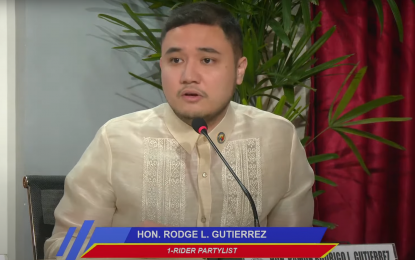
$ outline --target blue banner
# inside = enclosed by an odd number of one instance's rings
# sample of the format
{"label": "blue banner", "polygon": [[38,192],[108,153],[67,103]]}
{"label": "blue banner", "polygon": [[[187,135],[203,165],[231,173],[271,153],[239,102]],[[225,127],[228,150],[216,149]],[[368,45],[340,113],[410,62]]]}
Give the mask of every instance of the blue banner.
{"label": "blue banner", "polygon": [[[96,227],[86,248],[85,252],[89,250],[93,245],[104,244],[108,247],[116,247],[122,245],[150,246],[159,245],[179,244],[188,245],[226,244],[243,245],[247,246],[255,244],[259,246],[263,245],[298,246],[304,245],[305,246],[315,245],[320,243],[327,229],[323,227],[264,227],[260,228],[250,227],[162,227],[147,228],[126,227]],[[74,260],[92,227],[94,221],[88,219],[82,226],[68,255],[67,260]],[[75,231],[75,228],[70,228],[62,244],[57,256],[62,256],[67,248],[69,242]],[[103,253],[98,250],[108,250],[100,247],[90,254]]]}
{"label": "blue banner", "polygon": [[291,228],[271,227],[257,228],[253,227],[241,228],[206,227],[188,228],[164,228],[131,228],[125,243],[170,243],[174,240],[174,243],[320,243],[327,228]]}
{"label": "blue banner", "polygon": [[224,228],[220,227],[176,228],[171,227],[143,228],[135,228],[113,227],[109,228],[103,227],[97,227],[92,236],[87,247],[88,248],[96,243],[320,243],[327,228],[314,227],[310,228],[287,228],[277,227],[255,228]]}

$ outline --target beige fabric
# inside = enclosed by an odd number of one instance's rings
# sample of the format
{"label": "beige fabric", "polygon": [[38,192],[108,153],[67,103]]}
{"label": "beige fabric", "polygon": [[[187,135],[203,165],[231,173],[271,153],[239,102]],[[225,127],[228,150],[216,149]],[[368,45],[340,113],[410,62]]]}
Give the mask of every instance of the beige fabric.
{"label": "beige fabric", "polygon": [[[170,226],[190,227],[227,226],[234,227],[253,226],[253,217],[249,202],[232,176],[204,136],[198,134],[175,115],[168,104],[163,104],[155,108],[126,115],[113,119],[102,126],[78,163],[68,175],[65,182],[65,193],[55,212],[56,222],[53,235],[45,244],[46,258],[53,259],[57,252],[69,227],[77,227],[77,232],[84,220],[96,220],[93,227],[134,227],[146,219]],[[257,207],[261,226],[301,227],[312,226],[313,212],[313,200],[311,188],[314,182],[314,175],[293,125],[285,119],[265,111],[231,102],[225,117],[215,128],[209,131],[209,135],[252,195]],[[225,134],[225,141],[221,144],[217,138],[219,133]]]}

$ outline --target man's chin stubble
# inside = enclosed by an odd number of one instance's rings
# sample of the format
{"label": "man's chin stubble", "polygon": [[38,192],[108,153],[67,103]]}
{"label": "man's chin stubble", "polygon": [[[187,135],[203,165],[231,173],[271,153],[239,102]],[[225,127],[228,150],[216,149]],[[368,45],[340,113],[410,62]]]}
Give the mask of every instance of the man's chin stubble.
{"label": "man's chin stubble", "polygon": [[226,111],[230,102],[226,104],[221,108],[221,109],[212,114],[207,114],[202,112],[198,113],[181,113],[178,111],[174,109],[173,110],[174,112],[182,121],[191,126],[191,124],[194,118],[203,118],[208,124],[208,125],[212,122],[217,120],[217,117],[221,115],[224,111]]}

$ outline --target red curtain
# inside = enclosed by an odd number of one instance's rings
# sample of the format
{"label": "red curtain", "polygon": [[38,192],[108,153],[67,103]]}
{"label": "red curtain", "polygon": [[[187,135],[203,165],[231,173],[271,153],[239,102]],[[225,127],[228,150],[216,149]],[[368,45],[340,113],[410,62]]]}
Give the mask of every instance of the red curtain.
{"label": "red curtain", "polygon": [[[406,150],[402,151],[372,140],[350,136],[360,151],[372,174],[368,176],[363,170],[348,146],[338,134],[330,130],[321,135],[308,147],[307,152],[312,154],[335,153],[340,154],[340,159],[316,164],[315,169],[317,174],[335,181],[339,185],[335,187],[316,182],[316,189],[325,189],[326,193],[317,198],[315,218],[338,224],[336,229],[327,231],[323,241],[343,241],[353,243],[396,243],[399,260],[415,260],[415,121],[383,123],[362,125],[356,128],[384,137],[404,146]],[[358,119],[376,117],[413,117],[415,110],[415,7],[411,0],[396,0],[402,15],[404,31],[403,43],[399,42],[397,27],[387,1],[383,1],[384,19],[384,27],[382,35],[375,7],[371,0],[346,0],[348,12],[343,9],[340,0],[321,0],[319,6],[313,6],[313,16],[322,11],[321,25],[313,37],[318,38],[332,26],[336,26],[336,31],[317,53],[316,57],[320,63],[348,54],[354,54],[346,63],[359,63],[359,67],[368,66],[367,72],[346,112],[352,108],[374,99],[387,95],[403,95],[405,99],[374,110]],[[312,94],[309,113],[309,135],[314,136],[327,127],[328,110],[335,95],[352,66],[341,66],[321,74],[329,74],[344,73],[340,75],[318,75],[312,80],[317,92]]]}

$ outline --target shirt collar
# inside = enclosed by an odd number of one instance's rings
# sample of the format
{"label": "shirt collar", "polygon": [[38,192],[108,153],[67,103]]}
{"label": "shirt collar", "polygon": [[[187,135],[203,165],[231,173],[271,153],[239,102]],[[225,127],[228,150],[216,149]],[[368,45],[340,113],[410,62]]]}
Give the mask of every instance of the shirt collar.
{"label": "shirt collar", "polygon": [[[187,153],[191,154],[198,140],[202,136],[195,132],[192,127],[185,123],[179,118],[177,116],[172,109],[168,103],[166,106],[164,120],[168,129],[173,136],[178,142],[186,151]],[[231,102],[224,117],[220,122],[213,130],[209,131],[209,136],[215,144],[220,152],[226,144],[233,131],[233,128],[235,124],[235,111],[233,107]]]}

